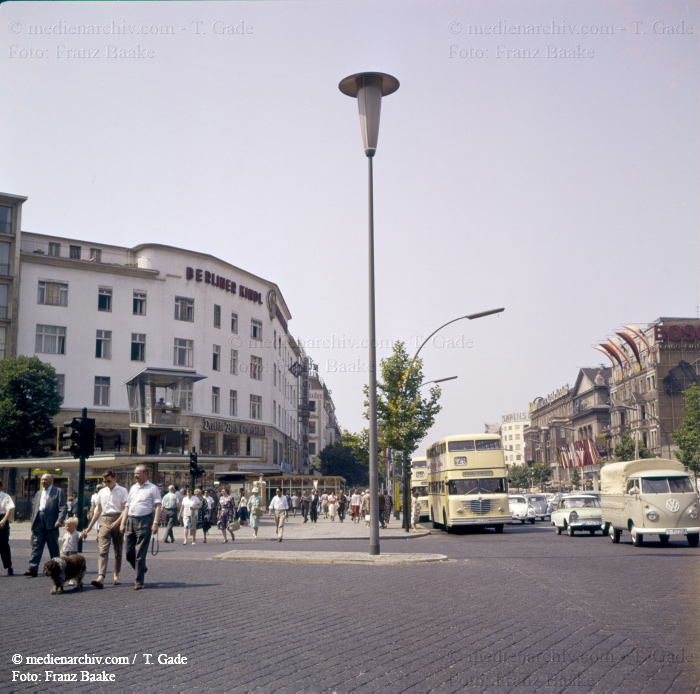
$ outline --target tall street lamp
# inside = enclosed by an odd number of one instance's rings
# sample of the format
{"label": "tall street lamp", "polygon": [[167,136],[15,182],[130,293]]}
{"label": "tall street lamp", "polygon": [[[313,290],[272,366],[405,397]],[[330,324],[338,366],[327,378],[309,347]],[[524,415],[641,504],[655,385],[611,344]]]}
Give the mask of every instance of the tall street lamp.
{"label": "tall street lamp", "polygon": [[379,491],[378,468],[378,457],[376,375],[375,287],[374,272],[373,168],[372,163],[376,151],[379,127],[382,97],[394,93],[399,87],[398,79],[383,73],[370,72],[350,75],[339,83],[339,89],[344,94],[357,98],[364,149],[368,162],[368,210],[369,302],[369,449],[370,499],[370,555],[380,555],[379,538],[378,497]]}

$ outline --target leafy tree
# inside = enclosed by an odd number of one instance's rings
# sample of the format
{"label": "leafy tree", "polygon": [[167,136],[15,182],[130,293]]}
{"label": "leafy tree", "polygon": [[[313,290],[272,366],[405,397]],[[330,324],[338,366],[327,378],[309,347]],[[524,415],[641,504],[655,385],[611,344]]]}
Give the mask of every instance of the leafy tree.
{"label": "leafy tree", "polygon": [[530,472],[530,468],[524,465],[512,465],[509,470],[508,474],[510,486],[519,489],[528,489],[530,486],[530,481],[531,477]]}
{"label": "leafy tree", "polygon": [[696,479],[696,487],[698,476],[700,472],[700,389],[696,383],[684,391],[685,404],[684,411],[684,418],[680,426],[673,434],[675,442],[680,450],[674,452],[676,457]]}
{"label": "leafy tree", "polygon": [[552,475],[552,470],[550,466],[543,463],[535,463],[530,469],[530,474],[535,485],[541,485],[550,480]]}
{"label": "leafy tree", "polygon": [[580,471],[577,467],[571,468],[570,476],[570,480],[573,488],[576,489],[579,485],[581,481],[581,475]]}
{"label": "leafy tree", "polygon": [[[379,447],[401,451],[405,459],[413,453],[432,425],[441,407],[438,403],[441,390],[437,385],[430,389],[428,398],[423,398],[420,393],[420,387],[423,382],[422,360],[409,358],[404,342],[398,341],[394,343],[393,354],[380,362],[381,376],[377,383],[377,414],[382,423],[378,438]],[[368,399],[365,403],[366,408],[365,417],[369,418],[369,389],[365,385],[365,394]]]}
{"label": "leafy tree", "polygon": [[323,448],[318,457],[317,469],[325,476],[342,476],[350,487],[368,486],[369,476],[368,466],[359,461],[353,449],[353,445],[341,438]]}
{"label": "leafy tree", "polygon": [[[616,460],[620,462],[635,460],[635,443],[630,434],[626,429],[622,434],[620,442],[614,446],[613,453]],[[655,458],[654,453],[644,446],[640,440],[638,454],[639,459]]]}
{"label": "leafy tree", "polygon": [[51,418],[60,411],[62,397],[58,394],[54,368],[35,357],[17,356],[9,356],[0,362],[0,458],[38,457],[47,455],[42,442],[52,425]]}

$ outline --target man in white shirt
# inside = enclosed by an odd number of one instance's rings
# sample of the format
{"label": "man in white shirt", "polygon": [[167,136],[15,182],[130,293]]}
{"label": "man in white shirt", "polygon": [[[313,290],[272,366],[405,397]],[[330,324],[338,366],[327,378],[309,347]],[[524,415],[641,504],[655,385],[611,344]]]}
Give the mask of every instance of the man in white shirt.
{"label": "man in white shirt", "polygon": [[116,476],[113,470],[107,470],[104,474],[104,487],[92,497],[95,503],[94,510],[90,523],[80,536],[84,540],[92,528],[101,518],[102,522],[99,526],[97,539],[99,548],[98,571],[98,577],[90,583],[95,587],[102,590],[107,570],[110,543],[114,548],[114,585],[120,585],[119,575],[121,568],[123,548],[123,537],[120,526],[121,517],[124,511],[128,495],[127,490],[116,483]]}
{"label": "man in white shirt", "polygon": [[2,559],[3,567],[6,569],[8,577],[13,575],[12,559],[9,541],[10,537],[10,525],[14,517],[14,513],[15,505],[11,497],[3,491],[3,485],[0,479],[0,556]]}
{"label": "man in white shirt", "polygon": [[174,535],[173,528],[177,522],[180,505],[180,500],[178,497],[174,486],[170,485],[168,489],[168,493],[163,497],[162,501],[163,509],[165,513],[166,521],[166,526],[164,543],[174,543]]}
{"label": "man in white shirt", "polygon": [[289,507],[286,496],[282,496],[282,489],[276,489],[276,496],[272,498],[269,508],[270,516],[274,513],[276,530],[278,541],[279,542],[283,541],[283,535],[284,523],[288,513]]}
{"label": "man in white shirt", "polygon": [[134,471],[134,475],[136,482],[130,489],[123,514],[120,522],[121,532],[125,533],[126,547],[126,558],[129,563],[136,571],[135,589],[140,591],[144,586],[144,577],[147,570],[146,561],[149,544],[152,534],[156,534],[158,530],[158,520],[162,503],[160,493],[157,487],[148,480],[149,472],[145,465],[137,465]]}

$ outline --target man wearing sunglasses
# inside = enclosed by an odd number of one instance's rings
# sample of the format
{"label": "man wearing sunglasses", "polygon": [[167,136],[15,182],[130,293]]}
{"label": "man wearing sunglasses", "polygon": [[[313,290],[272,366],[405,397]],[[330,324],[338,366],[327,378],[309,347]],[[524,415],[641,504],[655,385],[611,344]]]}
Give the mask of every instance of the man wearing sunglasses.
{"label": "man wearing sunglasses", "polygon": [[95,496],[95,510],[89,525],[82,533],[82,540],[86,539],[88,533],[102,516],[102,520],[97,537],[99,551],[98,568],[98,577],[90,583],[98,589],[102,589],[107,571],[108,559],[110,544],[114,546],[114,585],[120,585],[120,574],[123,550],[123,535],[120,528],[120,520],[126,504],[128,493],[126,489],[117,484],[114,470],[109,470],[104,473],[104,486]]}

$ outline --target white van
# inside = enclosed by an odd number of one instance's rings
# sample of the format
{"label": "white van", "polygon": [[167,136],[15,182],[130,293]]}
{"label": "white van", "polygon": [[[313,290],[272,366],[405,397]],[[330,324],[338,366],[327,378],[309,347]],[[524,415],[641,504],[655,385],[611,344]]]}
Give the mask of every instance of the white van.
{"label": "white van", "polygon": [[602,514],[604,529],[614,543],[618,543],[623,530],[630,532],[634,546],[641,546],[650,535],[658,535],[660,542],[665,545],[672,535],[685,535],[690,547],[697,547],[700,536],[700,523],[698,519],[698,496],[683,465],[676,461],[655,458],[608,464],[601,468]]}

